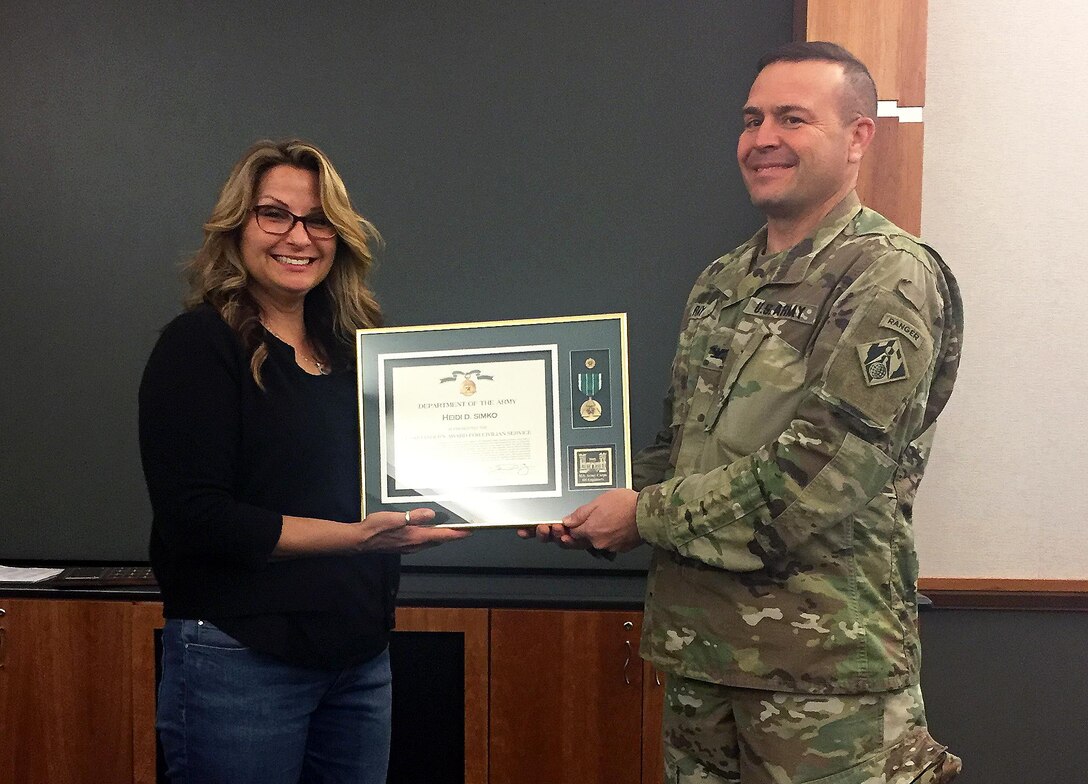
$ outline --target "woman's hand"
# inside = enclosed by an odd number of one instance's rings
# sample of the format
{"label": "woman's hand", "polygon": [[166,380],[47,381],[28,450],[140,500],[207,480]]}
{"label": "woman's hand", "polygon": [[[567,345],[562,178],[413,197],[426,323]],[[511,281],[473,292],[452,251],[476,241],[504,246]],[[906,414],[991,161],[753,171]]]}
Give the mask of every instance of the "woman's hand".
{"label": "woman's hand", "polygon": [[372,552],[405,554],[468,537],[470,532],[461,530],[425,525],[435,518],[431,509],[420,508],[405,512],[376,512],[355,523],[343,523],[319,519],[284,516],[280,537],[272,554],[273,559],[312,555]]}
{"label": "woman's hand", "polygon": [[367,516],[362,522],[352,524],[364,537],[356,548],[356,552],[410,553],[471,536],[469,531],[425,525],[435,517],[433,510],[422,508],[403,513],[397,512],[377,512]]}

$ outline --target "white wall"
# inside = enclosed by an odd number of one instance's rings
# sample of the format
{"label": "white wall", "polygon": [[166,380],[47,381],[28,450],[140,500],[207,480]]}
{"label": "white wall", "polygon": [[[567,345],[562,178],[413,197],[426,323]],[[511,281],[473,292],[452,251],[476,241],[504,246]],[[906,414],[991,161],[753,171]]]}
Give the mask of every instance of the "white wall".
{"label": "white wall", "polygon": [[922,232],[954,269],[963,291],[966,316],[965,350],[955,393],[940,423],[936,446],[919,495],[916,519],[922,576],[1088,579],[1088,204],[1088,4],[1082,0],[933,0],[929,5]]}

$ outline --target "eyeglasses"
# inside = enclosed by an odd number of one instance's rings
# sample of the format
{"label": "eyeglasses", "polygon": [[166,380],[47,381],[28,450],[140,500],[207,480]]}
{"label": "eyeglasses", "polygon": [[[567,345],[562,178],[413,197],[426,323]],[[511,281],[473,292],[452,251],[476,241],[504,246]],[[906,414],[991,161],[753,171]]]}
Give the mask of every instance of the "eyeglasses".
{"label": "eyeglasses", "polygon": [[313,239],[330,239],[338,235],[335,225],[324,214],[314,214],[307,216],[299,216],[285,209],[271,205],[257,205],[251,209],[255,215],[258,226],[265,232],[276,235],[283,235],[288,233],[294,228],[295,224],[301,222],[309,235]]}

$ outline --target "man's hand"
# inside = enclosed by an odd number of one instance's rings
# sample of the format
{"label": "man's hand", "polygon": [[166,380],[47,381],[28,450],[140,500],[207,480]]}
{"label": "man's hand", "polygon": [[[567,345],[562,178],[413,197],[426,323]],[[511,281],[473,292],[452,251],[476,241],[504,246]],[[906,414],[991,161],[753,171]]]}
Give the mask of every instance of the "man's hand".
{"label": "man's hand", "polygon": [[554,542],[564,549],[591,549],[588,541],[574,539],[565,525],[559,524],[549,525],[543,524],[530,528],[521,528],[517,529],[518,536],[524,539],[530,539],[535,536],[541,543]]}
{"label": "man's hand", "polygon": [[569,546],[577,546],[580,542],[598,549],[619,553],[631,550],[642,543],[636,524],[636,508],[638,493],[628,489],[614,489],[603,494],[594,500],[578,508],[564,519],[562,528],[567,529],[557,538],[561,545],[566,544],[566,539],[570,540]]}

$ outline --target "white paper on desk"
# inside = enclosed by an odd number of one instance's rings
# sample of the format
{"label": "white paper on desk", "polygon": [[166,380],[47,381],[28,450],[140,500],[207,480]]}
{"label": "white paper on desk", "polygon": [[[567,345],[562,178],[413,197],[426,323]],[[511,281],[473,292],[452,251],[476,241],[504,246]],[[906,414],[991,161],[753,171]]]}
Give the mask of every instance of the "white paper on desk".
{"label": "white paper on desk", "polygon": [[0,582],[36,583],[60,575],[63,569],[34,567],[10,567],[0,565]]}

